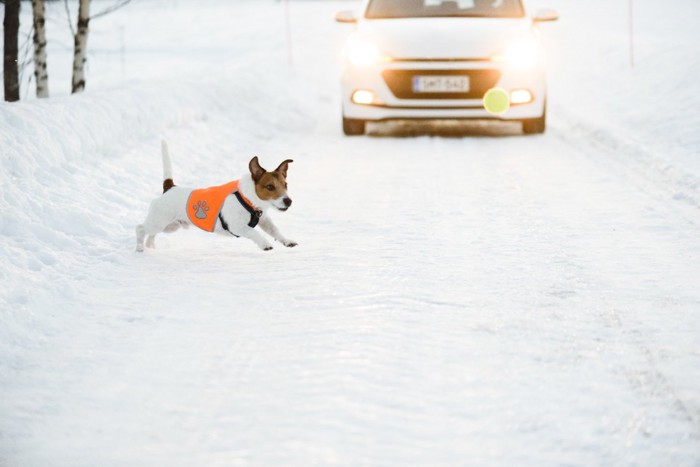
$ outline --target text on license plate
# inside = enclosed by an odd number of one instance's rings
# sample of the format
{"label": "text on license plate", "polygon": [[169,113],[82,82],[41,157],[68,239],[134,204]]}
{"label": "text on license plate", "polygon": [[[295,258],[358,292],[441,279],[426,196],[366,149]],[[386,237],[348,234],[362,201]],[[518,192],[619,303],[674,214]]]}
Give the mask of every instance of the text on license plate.
{"label": "text on license plate", "polygon": [[469,76],[413,76],[413,91],[420,93],[459,93],[468,92],[470,87]]}

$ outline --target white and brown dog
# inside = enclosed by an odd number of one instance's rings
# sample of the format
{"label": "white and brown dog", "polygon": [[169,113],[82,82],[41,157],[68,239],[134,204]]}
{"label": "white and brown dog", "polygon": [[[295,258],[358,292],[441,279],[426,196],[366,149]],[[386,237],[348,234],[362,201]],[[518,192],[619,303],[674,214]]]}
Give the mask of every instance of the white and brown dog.
{"label": "white and brown dog", "polygon": [[206,231],[219,233],[229,236],[250,238],[260,248],[267,251],[273,248],[270,242],[254,228],[259,225],[262,230],[287,247],[295,247],[297,243],[283,236],[265,212],[271,207],[284,212],[291,206],[292,202],[287,193],[287,185],[286,180],[288,165],[293,160],[284,160],[275,171],[268,172],[260,166],[258,158],[254,157],[249,163],[249,173],[237,180],[216,187],[197,189],[175,186],[172,175],[172,166],[167,146],[164,140],[162,144],[163,174],[163,194],[151,202],[148,215],[144,223],[136,226],[136,250],[140,252],[144,250],[144,239],[146,247],[154,248],[156,234],[163,232],[169,233],[192,224]]}

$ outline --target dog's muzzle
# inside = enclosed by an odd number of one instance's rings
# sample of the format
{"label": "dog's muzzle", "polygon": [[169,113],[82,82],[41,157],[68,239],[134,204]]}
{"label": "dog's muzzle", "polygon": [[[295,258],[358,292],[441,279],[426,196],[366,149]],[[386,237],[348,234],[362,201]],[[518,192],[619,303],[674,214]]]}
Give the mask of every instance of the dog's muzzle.
{"label": "dog's muzzle", "polygon": [[281,211],[285,211],[291,206],[292,202],[291,198],[287,197],[286,197],[282,199],[284,206],[285,207],[279,207],[278,209]]}

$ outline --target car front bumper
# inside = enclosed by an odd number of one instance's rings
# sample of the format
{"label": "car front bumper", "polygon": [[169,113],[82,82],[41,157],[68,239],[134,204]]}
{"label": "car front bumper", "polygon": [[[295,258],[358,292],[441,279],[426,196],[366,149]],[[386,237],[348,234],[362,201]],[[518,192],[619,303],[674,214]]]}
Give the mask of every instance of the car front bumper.
{"label": "car front bumper", "polygon": [[[546,88],[544,72],[541,68],[523,71],[509,69],[506,65],[486,60],[439,60],[435,61],[419,60],[403,60],[376,64],[365,67],[354,67],[348,64],[344,68],[342,75],[343,114],[344,118],[372,121],[399,119],[482,119],[521,120],[541,117],[544,113],[546,98]],[[441,98],[439,94],[416,94],[405,90],[405,86],[397,91],[397,84],[387,77],[406,74],[404,81],[422,73],[436,75],[443,74],[466,74],[471,76],[472,91],[461,98]],[[483,106],[483,95],[490,87],[498,87],[510,92],[514,90],[528,90],[534,99],[529,103],[512,105],[504,114],[494,115],[485,110]],[[372,91],[374,97],[373,102],[366,104],[358,104],[352,101],[353,93],[358,90]],[[490,78],[478,78],[486,75]]]}

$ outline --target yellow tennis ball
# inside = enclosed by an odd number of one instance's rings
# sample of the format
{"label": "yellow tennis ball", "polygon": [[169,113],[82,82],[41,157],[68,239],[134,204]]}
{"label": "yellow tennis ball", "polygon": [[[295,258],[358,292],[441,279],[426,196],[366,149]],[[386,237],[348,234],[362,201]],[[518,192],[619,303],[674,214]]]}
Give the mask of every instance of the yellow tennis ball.
{"label": "yellow tennis ball", "polygon": [[499,115],[504,113],[510,108],[510,97],[507,91],[500,88],[492,88],[487,91],[483,98],[483,106],[490,114]]}

